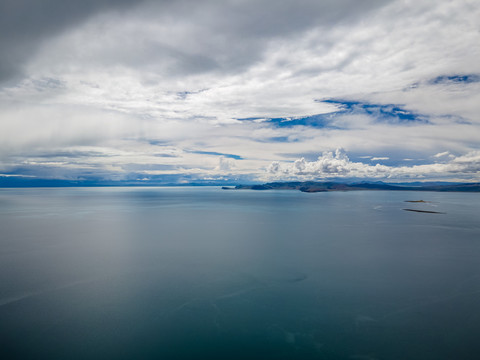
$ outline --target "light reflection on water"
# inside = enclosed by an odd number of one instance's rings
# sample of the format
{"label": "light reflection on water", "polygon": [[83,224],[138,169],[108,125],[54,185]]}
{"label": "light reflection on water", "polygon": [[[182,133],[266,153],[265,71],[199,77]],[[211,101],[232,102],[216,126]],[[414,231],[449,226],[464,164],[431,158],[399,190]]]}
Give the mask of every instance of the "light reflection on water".
{"label": "light reflection on water", "polygon": [[[0,269],[0,350],[2,358],[97,359],[189,359],[193,358],[226,359],[266,358],[275,359],[477,359],[480,353],[476,334],[480,332],[480,194],[365,191],[306,194],[294,191],[223,191],[217,188],[76,188],[72,189],[0,189],[0,220],[1,238]],[[402,211],[405,207],[446,212],[440,215]],[[421,199],[430,203],[407,203],[403,201]]]}

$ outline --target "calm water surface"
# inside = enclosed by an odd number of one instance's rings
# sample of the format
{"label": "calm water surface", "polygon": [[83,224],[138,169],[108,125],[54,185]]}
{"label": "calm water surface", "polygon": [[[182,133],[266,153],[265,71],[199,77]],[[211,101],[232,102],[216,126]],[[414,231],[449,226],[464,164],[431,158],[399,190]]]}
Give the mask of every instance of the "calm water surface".
{"label": "calm water surface", "polygon": [[[0,189],[0,358],[5,359],[407,359],[480,359],[480,194],[371,191],[321,193],[309,194],[293,191],[223,191],[217,188],[52,188],[48,189]],[[439,214],[407,212],[405,208],[444,212]],[[421,200],[428,203],[408,203],[404,200]]]}

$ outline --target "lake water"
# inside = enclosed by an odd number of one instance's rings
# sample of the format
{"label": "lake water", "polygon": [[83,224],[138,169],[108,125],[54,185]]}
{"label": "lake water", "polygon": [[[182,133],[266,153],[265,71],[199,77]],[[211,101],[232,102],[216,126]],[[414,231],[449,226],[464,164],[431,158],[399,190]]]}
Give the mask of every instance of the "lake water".
{"label": "lake water", "polygon": [[[0,189],[0,358],[5,359],[421,359],[480,359],[480,194],[424,192],[360,191],[305,194],[297,191],[230,191],[198,187],[194,188],[86,188]],[[439,214],[408,212],[405,208],[443,212]],[[423,200],[427,203],[407,203],[406,200]]]}

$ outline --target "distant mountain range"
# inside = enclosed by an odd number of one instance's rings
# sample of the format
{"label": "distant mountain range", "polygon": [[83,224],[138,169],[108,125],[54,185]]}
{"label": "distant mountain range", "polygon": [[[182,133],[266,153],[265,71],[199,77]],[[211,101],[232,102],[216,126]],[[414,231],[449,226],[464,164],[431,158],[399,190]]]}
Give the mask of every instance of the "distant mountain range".
{"label": "distant mountain range", "polygon": [[347,184],[347,183],[309,181],[305,182],[295,182],[274,182],[257,185],[238,185],[235,187],[222,187],[227,190],[240,189],[263,190],[299,190],[303,192],[311,192],[344,191],[372,190],[417,191],[459,192],[480,192],[480,183],[452,183],[448,184],[425,183],[427,184],[416,183],[413,185],[409,183],[401,184],[391,184],[379,182],[364,182]]}

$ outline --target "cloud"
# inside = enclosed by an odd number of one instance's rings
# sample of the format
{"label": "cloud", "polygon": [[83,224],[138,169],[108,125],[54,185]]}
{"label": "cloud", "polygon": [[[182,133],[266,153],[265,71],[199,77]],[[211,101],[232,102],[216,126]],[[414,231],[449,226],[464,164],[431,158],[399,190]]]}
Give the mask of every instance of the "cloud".
{"label": "cloud", "polygon": [[[427,174],[440,177],[433,167],[449,176],[455,160],[479,150],[478,136],[480,129],[480,66],[476,55],[480,50],[478,24],[480,5],[474,1],[382,1],[378,0],[300,1],[207,0],[151,1],[109,0],[76,2],[53,0],[2,2],[0,12],[0,50],[4,56],[0,61],[0,172],[70,178],[90,176],[121,177],[172,176],[182,180],[186,176],[242,176],[257,180],[274,160],[280,175],[284,166],[294,159],[313,159],[322,152],[341,147],[347,149],[353,160],[371,153],[368,165],[334,154],[315,165],[306,160],[295,165],[297,173],[287,171],[286,175],[314,176],[316,167],[324,174],[378,176],[384,171],[389,174],[415,173],[413,166],[431,165],[432,169],[419,168]],[[409,159],[410,170],[393,171],[395,163],[400,170],[403,159]],[[371,161],[386,160],[391,167],[375,168]],[[473,172],[458,171],[469,179],[478,175]],[[423,159],[434,159],[439,164],[426,164]],[[451,167],[443,167],[447,158]],[[434,156],[446,152],[451,155]]]}
{"label": "cloud", "polygon": [[216,168],[214,169],[217,171],[225,172],[229,172],[235,168],[235,160],[230,158],[227,158],[223,156],[220,156],[218,160],[218,164]]}
{"label": "cloud", "polygon": [[456,179],[460,178],[475,179],[480,173],[480,151],[474,151],[462,156],[456,157],[444,163],[438,163],[422,165],[392,167],[378,164],[371,165],[360,162],[352,162],[348,157],[344,150],[338,149],[334,152],[325,152],[315,161],[308,162],[304,158],[298,159],[291,163],[272,162],[267,169],[268,177],[276,179],[295,179],[299,180],[314,179],[345,178],[369,178],[395,180],[428,179]]}
{"label": "cloud", "polygon": [[19,75],[22,71],[22,67],[29,58],[47,41],[58,34],[79,25],[88,18],[100,12],[111,10],[120,10],[139,4],[143,0],[90,0],[76,1],[48,0],[39,2],[34,0],[16,0],[14,1],[2,1],[0,5],[0,50],[2,57],[0,64],[0,82]]}
{"label": "cloud", "polygon": [[75,33],[68,46],[72,53],[56,53],[63,64],[68,59],[75,59],[89,66],[93,63],[108,66],[112,63],[133,67],[138,66],[159,70],[164,68],[164,74],[191,74],[214,70],[223,72],[235,69],[244,69],[256,61],[260,60],[271,39],[286,38],[306,31],[315,26],[327,27],[358,20],[362,15],[385,5],[390,1],[366,0],[361,4],[353,0],[325,1],[303,0],[300,4],[293,1],[277,1],[269,0],[260,2],[248,0],[240,1],[228,0],[220,2],[211,0],[202,1],[188,0],[165,1],[143,0],[98,0],[72,1],[49,0],[40,2],[32,0],[2,1],[0,12],[0,51],[5,55],[0,63],[0,80],[23,72],[26,64],[44,47],[70,33]]}
{"label": "cloud", "polygon": [[449,153],[451,152],[446,151],[445,152],[441,152],[434,155],[433,156],[433,157],[438,158],[447,157],[454,158],[455,156],[451,154]]}

